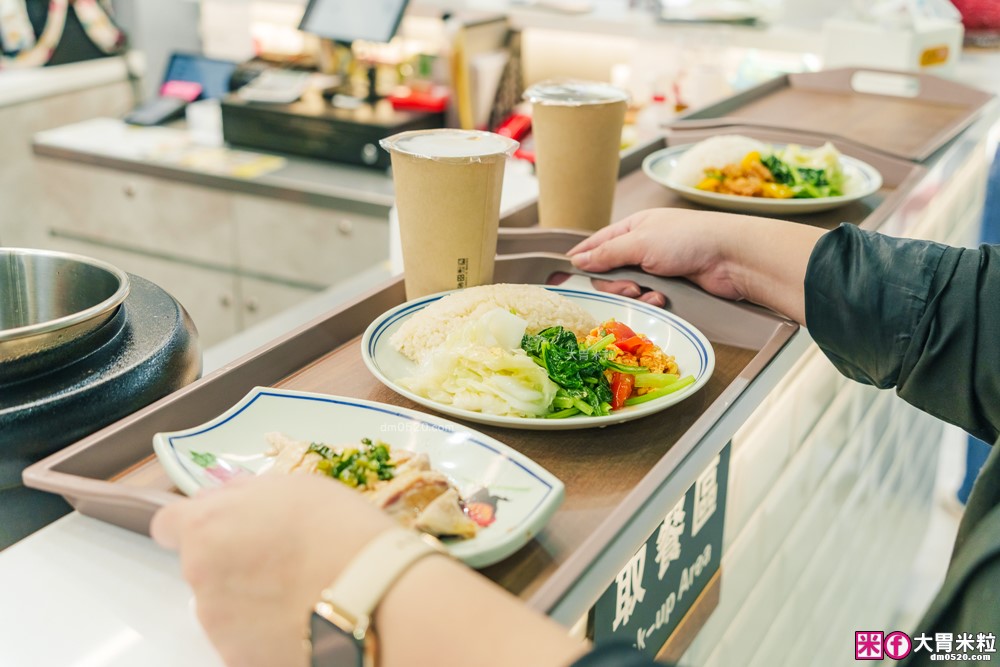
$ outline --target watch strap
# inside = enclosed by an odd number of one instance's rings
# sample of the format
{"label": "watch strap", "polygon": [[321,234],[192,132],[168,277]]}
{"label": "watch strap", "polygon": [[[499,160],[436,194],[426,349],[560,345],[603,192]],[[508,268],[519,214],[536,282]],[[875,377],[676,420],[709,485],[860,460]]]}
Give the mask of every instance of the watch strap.
{"label": "watch strap", "polygon": [[317,612],[323,615],[320,608],[324,603],[331,605],[336,612],[352,625],[367,627],[370,617],[383,597],[396,580],[414,564],[428,555],[445,552],[443,546],[433,537],[399,527],[395,527],[384,532],[367,544],[351,561],[335,582],[321,592],[321,601],[317,606]]}

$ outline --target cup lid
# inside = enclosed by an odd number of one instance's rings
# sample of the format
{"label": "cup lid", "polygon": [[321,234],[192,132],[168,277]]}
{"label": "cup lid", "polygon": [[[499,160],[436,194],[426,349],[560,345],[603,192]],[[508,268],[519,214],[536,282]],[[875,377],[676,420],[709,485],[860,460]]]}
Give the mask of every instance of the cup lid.
{"label": "cup lid", "polygon": [[601,82],[574,80],[548,80],[535,84],[524,92],[524,100],[534,103],[574,106],[629,101],[629,94],[625,91],[606,83]]}
{"label": "cup lid", "polygon": [[380,140],[380,145],[387,151],[433,160],[464,161],[473,162],[481,158],[512,155],[517,149],[520,143],[510,138],[490,132],[475,130],[447,129],[428,129],[402,132]]}

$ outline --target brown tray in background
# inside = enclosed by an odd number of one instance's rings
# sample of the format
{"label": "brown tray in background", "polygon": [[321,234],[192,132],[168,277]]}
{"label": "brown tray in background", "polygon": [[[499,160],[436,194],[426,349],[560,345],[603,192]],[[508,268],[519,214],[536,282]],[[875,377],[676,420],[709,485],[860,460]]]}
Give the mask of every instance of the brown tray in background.
{"label": "brown tray in background", "polygon": [[811,73],[789,74],[685,115],[670,124],[673,129],[714,128],[717,135],[719,128],[734,125],[747,125],[776,128],[815,135],[821,139],[835,138],[906,160],[923,162],[969,125],[993,96],[981,90],[926,74],[854,68],[846,68]]}
{"label": "brown tray in background", "polygon": [[[499,439],[538,462],[566,483],[566,499],[549,524],[534,540],[508,559],[483,571],[486,575],[545,612],[557,603],[665,482],[793,335],[798,326],[760,308],[717,299],[683,281],[659,278],[626,270],[616,276],[636,280],[667,295],[672,311],[696,325],[712,341],[717,363],[710,382],[694,396],[659,414],[625,424],[577,431],[541,432],[468,425]],[[207,421],[232,406],[256,384],[338,394],[426,411],[379,384],[363,365],[358,338],[372,320],[404,300],[402,280],[396,279],[113,425],[26,469],[25,485],[64,495],[80,512],[140,532],[146,532],[151,514],[177,492],[152,453],[151,438],[155,432],[185,429]],[[541,253],[497,258],[496,281],[543,284],[555,273],[573,271],[565,256]],[[556,235],[542,232],[549,244],[557,243]],[[577,237],[571,233],[560,245],[572,244]]]}
{"label": "brown tray in background", "polygon": [[[864,161],[879,171],[883,179],[882,188],[871,196],[832,210],[798,215],[776,214],[772,217],[831,229],[843,222],[849,222],[867,229],[877,229],[898,206],[902,199],[925,175],[927,169],[919,164],[892,157],[834,138],[831,142],[843,154]],[[624,176],[619,184],[613,216],[617,220],[643,209],[663,207],[708,210],[703,205],[687,201],[671,190],[653,181],[640,169]],[[795,143],[806,145],[816,141],[812,136],[793,132],[749,126],[731,126],[730,132],[773,143]],[[670,128],[665,141],[668,146],[695,143],[718,134],[718,128]]]}

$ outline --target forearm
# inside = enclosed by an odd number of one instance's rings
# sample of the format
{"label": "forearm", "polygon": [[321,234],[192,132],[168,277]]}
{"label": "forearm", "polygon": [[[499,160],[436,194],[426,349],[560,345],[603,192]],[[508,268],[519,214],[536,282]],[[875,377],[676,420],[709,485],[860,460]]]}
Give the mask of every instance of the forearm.
{"label": "forearm", "polygon": [[900,396],[917,407],[992,442],[1000,429],[1000,355],[995,344],[1000,311],[1000,248],[960,249],[925,241],[898,239],[844,226],[822,239],[812,257],[806,280],[808,318],[811,336],[842,373],[853,379],[884,388],[897,387]]}
{"label": "forearm", "polygon": [[587,644],[570,638],[565,628],[529,609],[519,600],[468,568],[444,557],[429,557],[412,567],[392,588],[380,604],[375,621],[380,640],[381,666],[386,667],[421,665],[475,665],[479,667],[508,667],[515,665],[538,667],[562,667],[570,664],[588,649]]}
{"label": "forearm", "polygon": [[570,250],[574,266],[588,271],[605,272],[620,266],[638,266],[650,274],[687,278],[712,294],[731,299],[738,298],[746,299],[778,311],[803,324],[805,318],[803,284],[810,253],[825,230],[806,225],[718,212],[675,209],[650,209],[635,214],[596,233]]}
{"label": "forearm", "polygon": [[743,298],[781,313],[801,324],[806,324],[805,313],[804,282],[810,256],[817,242],[827,230],[803,224],[794,224],[756,217],[741,217],[726,220],[714,227],[719,238],[721,270],[726,273],[738,294]]}
{"label": "forearm", "polygon": [[[359,553],[381,533],[395,526],[391,518],[344,485],[316,475],[266,475],[233,483],[193,499],[181,499],[160,510],[153,519],[150,533],[161,545],[180,550],[183,572],[196,594],[198,618],[227,665],[305,665],[308,659],[305,642],[310,613],[324,589],[339,578]],[[475,665],[485,667],[514,665],[565,666],[588,648],[582,642],[570,640],[565,629],[535,612],[469,568],[439,554],[415,562],[392,586],[376,610],[375,627],[380,636],[381,665]]]}

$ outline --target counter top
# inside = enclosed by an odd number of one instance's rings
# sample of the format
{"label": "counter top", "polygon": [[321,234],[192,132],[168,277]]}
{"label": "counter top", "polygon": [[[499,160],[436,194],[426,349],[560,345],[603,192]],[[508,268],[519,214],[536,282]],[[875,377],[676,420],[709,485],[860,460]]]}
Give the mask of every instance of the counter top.
{"label": "counter top", "polygon": [[387,172],[291,156],[277,156],[258,151],[231,149],[197,143],[189,131],[174,127],[134,127],[116,119],[98,118],[39,133],[33,139],[34,150],[37,155],[56,158],[211,187],[285,199],[381,217],[385,217],[393,202],[392,180]]}

